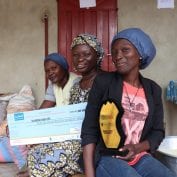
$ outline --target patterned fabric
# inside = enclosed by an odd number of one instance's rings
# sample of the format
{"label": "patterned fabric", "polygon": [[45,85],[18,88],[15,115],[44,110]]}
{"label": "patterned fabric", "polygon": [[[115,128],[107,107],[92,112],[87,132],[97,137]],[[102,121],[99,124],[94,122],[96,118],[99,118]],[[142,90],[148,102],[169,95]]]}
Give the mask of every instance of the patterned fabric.
{"label": "patterned fabric", "polygon": [[[42,144],[35,146],[29,151],[28,156],[28,165],[30,172],[31,177],[61,177],[65,177],[69,175],[73,175],[75,174],[82,173],[82,170],[80,166],[81,156],[82,151],[81,144],[80,140],[69,140],[64,142],[52,143]],[[79,86],[79,82],[78,82],[73,85],[73,86],[70,91],[70,99],[69,104],[74,104],[87,101],[88,97],[88,94],[90,89],[86,90],[82,90]]]}
{"label": "patterned fabric", "polygon": [[124,113],[122,119],[122,124],[126,137],[125,145],[126,144],[135,144],[139,142],[146,119],[149,111],[148,108],[147,101],[145,97],[144,89],[143,88],[139,88],[137,93],[137,87],[135,87],[126,82],[123,82],[123,88],[122,105],[124,109]]}
{"label": "patterned fabric", "polygon": [[[139,142],[146,119],[149,111],[145,95],[144,90],[143,88],[138,88],[133,86],[126,82],[123,82],[123,88],[122,105],[124,109],[124,113],[122,119],[122,124],[126,137],[125,144],[135,144]],[[140,158],[146,154],[148,153],[146,152],[142,152],[138,154],[137,154],[132,160],[127,163],[130,165],[134,165],[138,162]]]}
{"label": "patterned fabric", "polygon": [[75,38],[74,39],[71,45],[71,49],[75,47],[77,45],[85,44],[91,47],[97,52],[98,59],[97,63],[99,67],[100,65],[104,55],[104,49],[103,49],[101,44],[96,37],[96,36],[89,34],[81,34],[79,35]]}
{"label": "patterned fabric", "polygon": [[32,177],[43,177],[64,177],[68,175],[68,174],[73,175],[77,173],[81,173],[82,172],[78,164],[78,162],[81,152],[82,152],[79,140],[75,140],[69,141],[68,139],[68,141],[46,144],[41,144],[33,147],[28,154],[28,166],[30,170],[31,176]]}
{"label": "patterned fabric", "polygon": [[83,102],[87,102],[90,89],[84,90],[80,88],[79,83],[75,83],[71,89],[70,92],[70,101],[69,99],[70,104],[74,104]]}

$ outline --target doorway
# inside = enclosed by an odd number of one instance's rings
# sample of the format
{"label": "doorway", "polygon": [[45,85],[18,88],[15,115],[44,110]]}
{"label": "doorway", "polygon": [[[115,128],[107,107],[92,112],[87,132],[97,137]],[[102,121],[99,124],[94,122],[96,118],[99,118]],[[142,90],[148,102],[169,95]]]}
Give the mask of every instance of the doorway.
{"label": "doorway", "polygon": [[70,71],[72,71],[72,66],[70,46],[73,38],[77,36],[80,33],[89,33],[95,35],[99,39],[103,46],[105,53],[104,59],[102,65],[102,69],[108,71],[113,71],[114,69],[111,58],[110,53],[110,46],[112,38],[117,31],[118,26],[117,23],[117,0],[96,0],[96,7],[86,8],[80,8],[79,0],[58,0],[58,52],[59,52],[66,57],[70,66]]}

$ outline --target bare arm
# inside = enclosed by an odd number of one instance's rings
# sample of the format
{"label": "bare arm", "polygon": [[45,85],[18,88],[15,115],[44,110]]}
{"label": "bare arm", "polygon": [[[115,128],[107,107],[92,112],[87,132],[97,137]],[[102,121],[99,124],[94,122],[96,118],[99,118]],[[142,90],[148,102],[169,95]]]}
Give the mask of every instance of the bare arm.
{"label": "bare arm", "polygon": [[53,107],[57,104],[56,103],[48,100],[44,100],[40,107],[38,108],[40,109]]}
{"label": "bare arm", "polygon": [[84,163],[85,173],[86,177],[95,177],[95,173],[94,162],[95,146],[95,144],[91,143],[93,144],[89,144],[85,146],[84,145],[83,151],[83,155]]}

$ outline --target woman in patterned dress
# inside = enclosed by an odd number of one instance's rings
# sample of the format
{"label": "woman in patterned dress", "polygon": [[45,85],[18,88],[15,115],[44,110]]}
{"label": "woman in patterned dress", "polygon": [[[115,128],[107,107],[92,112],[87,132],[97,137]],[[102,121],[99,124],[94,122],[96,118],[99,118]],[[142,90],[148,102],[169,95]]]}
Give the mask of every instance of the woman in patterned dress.
{"label": "woman in patterned dress", "polygon": [[[69,175],[73,175],[78,173],[82,173],[82,170],[80,166],[81,156],[82,150],[80,140],[68,140],[62,142],[42,144],[36,146],[29,152],[28,157],[28,164],[30,172],[30,176],[33,177],[41,176],[44,177],[65,177]],[[74,104],[83,102],[87,102],[89,92],[92,85],[95,77],[100,71],[101,63],[104,53],[103,49],[101,44],[95,36],[88,34],[81,34],[74,38],[71,46],[72,58],[75,71],[82,76],[81,80],[73,85],[70,91],[70,95],[69,104]],[[61,99],[56,96],[56,100]]]}

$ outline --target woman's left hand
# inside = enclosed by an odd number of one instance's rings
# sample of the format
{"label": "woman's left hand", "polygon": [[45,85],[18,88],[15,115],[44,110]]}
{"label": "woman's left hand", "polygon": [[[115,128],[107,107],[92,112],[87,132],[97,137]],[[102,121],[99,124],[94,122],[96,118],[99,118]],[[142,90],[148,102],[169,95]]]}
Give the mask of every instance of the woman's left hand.
{"label": "woman's left hand", "polygon": [[148,141],[146,140],[139,143],[135,144],[127,144],[123,146],[123,147],[119,149],[119,151],[123,151],[128,150],[128,153],[124,156],[115,156],[113,157],[118,158],[128,161],[133,160],[133,159],[137,154],[141,152],[148,151],[150,149],[150,145]]}
{"label": "woman's left hand", "polygon": [[124,160],[129,161],[133,159],[137,153],[137,149],[135,144],[128,144],[123,147],[118,150],[120,151],[124,151],[128,150],[128,152],[126,156],[114,156],[115,158],[119,158]]}

